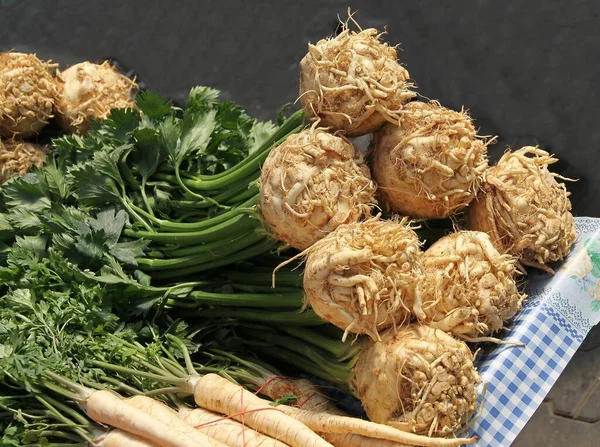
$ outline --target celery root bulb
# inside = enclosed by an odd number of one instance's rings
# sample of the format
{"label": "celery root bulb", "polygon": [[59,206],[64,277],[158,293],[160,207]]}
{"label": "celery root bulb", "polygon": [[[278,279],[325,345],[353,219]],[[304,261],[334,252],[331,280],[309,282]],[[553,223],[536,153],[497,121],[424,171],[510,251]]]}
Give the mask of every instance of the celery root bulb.
{"label": "celery root bulb", "polygon": [[375,186],[371,180],[369,171],[360,154],[349,141],[341,137],[330,134],[326,130],[313,127],[291,136],[270,152],[262,168],[260,180],[260,204],[262,214],[274,237],[300,250],[306,249],[340,225],[357,221],[371,213],[371,208],[375,201]]}
{"label": "celery root bulb", "polygon": [[365,221],[341,226],[311,247],[307,255],[303,281],[306,301],[320,317],[344,330],[345,336],[349,333],[366,334],[375,340],[379,340],[379,331],[390,326],[399,325],[409,320],[417,282],[420,275],[420,261],[422,253],[416,233],[404,222],[385,221],[375,218]]}
{"label": "celery root bulb", "polygon": [[524,295],[520,294],[515,283],[516,259],[508,254],[500,254],[486,233],[473,231],[459,231],[443,237],[424,252],[423,259],[424,280],[420,282],[420,290],[415,301],[414,313],[423,323],[450,333],[472,337],[485,336],[502,329],[504,322],[514,316],[521,307]]}
{"label": "celery root bulb", "polygon": [[344,130],[348,136],[357,136],[366,134],[378,129],[387,121],[396,122],[403,104],[416,95],[409,89],[412,87],[407,70],[399,64],[395,48],[380,41],[381,34],[375,29],[369,29],[352,32],[346,23],[342,32],[336,37],[321,40],[314,45],[309,44],[308,52],[300,63],[300,96],[304,109],[308,116],[321,119],[321,125],[333,127],[338,130]]}
{"label": "celery root bulb", "polygon": [[12,52],[0,53],[0,132],[9,137],[29,137],[39,133],[48,122],[52,116],[57,93],[57,87],[51,72],[55,65],[43,62],[34,55]]}
{"label": "celery root bulb", "polygon": [[576,235],[570,201],[564,183],[557,182],[558,175],[549,171],[548,166],[558,161],[547,152],[536,147],[523,147],[522,149],[504,154],[497,164],[486,171],[486,179],[480,195],[469,207],[470,229],[487,232],[501,252],[507,252],[518,258],[521,264],[538,268],[551,272],[553,270],[546,264],[564,259],[569,253],[576,239]]}
{"label": "celery root bulb", "polygon": [[481,381],[473,363],[473,356],[466,344],[439,330],[417,324],[412,324],[395,331],[390,330],[382,334],[382,341],[378,343],[368,342],[362,347],[350,381],[354,394],[360,399],[367,414],[373,422],[388,424],[407,431],[432,436],[447,436],[460,429],[477,408],[477,386]]}
{"label": "celery root bulb", "polygon": [[487,155],[486,144],[477,134],[471,118],[463,111],[459,112],[448,109],[435,102],[426,103],[415,101],[406,105],[401,113],[398,125],[387,124],[374,134],[371,165],[374,178],[378,185],[381,200],[390,210],[409,216],[423,218],[444,218],[468,205],[476,194],[483,174],[487,166]]}
{"label": "celery root bulb", "polygon": [[32,143],[15,141],[11,142],[0,143],[0,185],[11,177],[17,175],[25,175],[32,166],[42,167],[46,159],[46,150],[41,146]]}
{"label": "celery root bulb", "polygon": [[86,62],[74,65],[64,71],[57,73],[57,77],[59,89],[59,97],[57,103],[57,114],[58,122],[65,131],[76,133],[85,133],[89,127],[90,119],[99,120],[106,119],[113,108],[133,108],[132,94],[138,87],[133,81],[120,73],[107,61],[100,65]]}

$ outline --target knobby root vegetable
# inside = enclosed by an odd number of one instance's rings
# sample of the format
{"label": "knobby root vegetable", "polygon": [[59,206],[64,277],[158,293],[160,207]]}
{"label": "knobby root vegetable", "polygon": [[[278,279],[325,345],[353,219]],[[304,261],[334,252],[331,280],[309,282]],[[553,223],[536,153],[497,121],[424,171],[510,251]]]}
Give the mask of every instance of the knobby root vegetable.
{"label": "knobby root vegetable", "polygon": [[94,446],[101,447],[160,447],[159,445],[119,429],[114,429],[109,431],[103,439],[99,440],[95,440]]}
{"label": "knobby root vegetable", "polygon": [[476,195],[484,172],[488,165],[486,143],[478,135],[471,119],[465,111],[458,112],[446,108],[434,101],[426,103],[416,101],[408,104],[404,107],[397,124],[387,124],[374,134],[371,149],[372,153],[371,168],[382,202],[392,211],[405,215],[421,218],[444,218],[468,205]]}
{"label": "knobby root vegetable", "polygon": [[304,286],[306,303],[311,306],[320,317],[344,330],[344,339],[348,333],[368,334],[374,341],[379,339],[379,330],[395,325],[400,325],[409,320],[417,281],[421,273],[420,268],[421,251],[418,237],[405,221],[381,221],[377,217],[362,222],[343,225],[315,244],[307,252],[306,265],[304,273]]}
{"label": "knobby root vegetable", "polygon": [[314,126],[297,134],[291,135],[279,146],[271,150],[263,166],[260,179],[260,201],[261,211],[274,236],[295,248],[302,250],[307,248],[340,225],[346,223],[355,222],[366,216],[370,215],[371,207],[375,202],[375,186],[371,180],[368,167],[363,163],[362,157],[349,141],[342,137],[330,134],[325,130]]}
{"label": "knobby root vegetable", "polygon": [[196,404],[209,410],[228,415],[260,432],[285,443],[292,447],[333,447],[305,425],[272,406],[265,400],[215,374],[208,374],[201,377],[194,377],[189,379],[189,388],[193,391]]}
{"label": "knobby root vegetable", "polygon": [[564,183],[558,183],[557,179],[569,180],[549,171],[548,166],[558,161],[547,152],[538,148],[528,146],[516,151],[505,153],[498,163],[487,171],[484,185],[480,195],[469,207],[470,229],[487,232],[500,252],[507,252],[517,257],[521,264],[538,268],[553,273],[553,270],[546,264],[564,259],[569,253],[576,239],[576,235],[570,201]]}
{"label": "knobby root vegetable", "polygon": [[88,62],[79,63],[57,74],[58,89],[59,93],[56,106],[58,122],[65,131],[76,133],[85,133],[89,127],[90,119],[98,120],[107,119],[112,108],[133,108],[132,93],[138,89],[136,83],[119,72],[106,60],[103,64],[99,65]]}
{"label": "knobby root vegetable", "polygon": [[417,324],[412,324],[395,331],[388,331],[382,335],[382,342],[368,344],[362,347],[350,380],[354,394],[360,399],[367,414],[372,421],[384,424],[389,424],[406,431],[431,436],[447,436],[462,428],[477,408],[477,388],[480,378],[473,364],[473,356],[466,344],[439,330]]}
{"label": "knobby root vegetable", "polygon": [[158,401],[146,396],[141,395],[137,395],[132,397],[128,400],[129,404],[143,411],[159,420],[173,431],[178,432],[187,437],[197,445],[204,446],[225,447],[225,444],[209,436],[205,433],[198,430],[179,417],[178,413],[173,409]]}
{"label": "knobby root vegetable", "polygon": [[516,267],[516,259],[509,254],[500,254],[486,233],[473,231],[459,231],[443,237],[424,252],[423,259],[424,279],[419,283],[420,292],[415,295],[414,313],[423,323],[450,333],[472,337],[485,336],[502,329],[503,323],[515,315],[520,308],[525,296],[519,293],[515,281]]}
{"label": "knobby root vegetable", "polygon": [[243,425],[239,422],[230,418],[224,418],[220,415],[201,408],[192,409],[182,406],[179,410],[179,417],[188,424],[194,427],[198,430],[230,447],[285,447],[288,445],[264,435]]}
{"label": "knobby root vegetable", "polygon": [[31,143],[16,141],[5,142],[4,146],[0,141],[0,184],[4,183],[11,177],[15,175],[23,175],[27,173],[32,166],[42,167],[46,159],[46,150],[41,146]]}
{"label": "knobby root vegetable", "polygon": [[407,432],[383,424],[371,422],[356,418],[309,411],[283,405],[279,405],[278,408],[286,414],[300,421],[315,431],[342,434],[358,434],[366,437],[384,439],[410,445],[429,447],[453,446],[454,447],[464,444],[473,444],[478,438],[436,438]]}
{"label": "knobby root vegetable", "polygon": [[[109,391],[91,391],[82,404],[84,409],[90,418],[96,422],[114,427],[143,438],[163,447],[198,447],[198,442],[187,435],[176,430],[162,420],[149,414],[145,411],[135,407],[119,396]],[[221,447],[223,445],[215,442],[211,444],[199,444],[202,445],[213,445]]]}
{"label": "knobby root vegetable", "polygon": [[[261,392],[274,400],[282,399],[287,396],[295,396],[297,399],[295,406],[304,410],[342,416],[350,416],[337,407],[328,397],[321,393],[320,389],[310,381],[305,379],[291,379],[278,377],[270,380],[261,388]],[[319,435],[335,447],[405,447],[408,445],[387,440],[367,437],[351,433],[327,433],[319,432]]]}
{"label": "knobby root vegetable", "polygon": [[40,61],[35,55],[12,52],[0,53],[0,132],[9,137],[19,136],[26,137],[39,133],[52,116],[57,93],[57,87],[51,72],[56,65]]}
{"label": "knobby root vegetable", "polygon": [[398,120],[403,104],[416,94],[410,90],[413,86],[409,79],[409,72],[398,63],[396,49],[380,41],[382,34],[375,29],[361,29],[357,32],[351,31],[346,21],[341,33],[335,37],[318,41],[316,45],[309,44],[307,53],[300,63],[300,98],[306,114],[311,117],[320,119],[323,125],[332,127],[337,130],[344,130],[348,136],[357,136],[366,134],[378,129],[387,121],[394,122]]}

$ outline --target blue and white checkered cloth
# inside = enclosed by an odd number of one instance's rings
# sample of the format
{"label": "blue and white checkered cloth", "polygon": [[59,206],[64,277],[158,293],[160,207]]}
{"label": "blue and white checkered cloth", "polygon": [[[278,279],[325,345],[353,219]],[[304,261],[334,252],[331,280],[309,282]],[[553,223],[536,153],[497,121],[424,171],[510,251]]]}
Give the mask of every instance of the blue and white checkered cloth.
{"label": "blue and white checkered cloth", "polygon": [[492,351],[481,354],[478,363],[483,383],[487,386],[480,414],[475,418],[467,434],[479,436],[478,447],[505,447],[511,444],[542,402],[592,327],[600,321],[600,219],[576,218],[578,241],[569,258],[554,276],[533,274],[529,284],[530,296],[503,339],[508,341],[524,343],[524,347],[505,345],[496,346]]}

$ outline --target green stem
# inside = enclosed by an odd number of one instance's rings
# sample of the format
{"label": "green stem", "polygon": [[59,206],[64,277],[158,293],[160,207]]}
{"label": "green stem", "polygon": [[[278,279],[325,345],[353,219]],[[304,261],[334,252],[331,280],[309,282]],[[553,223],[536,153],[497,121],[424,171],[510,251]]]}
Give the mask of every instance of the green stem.
{"label": "green stem", "polygon": [[67,387],[68,389],[63,388],[49,381],[41,380],[40,384],[53,391],[77,402],[84,400],[89,396],[90,390],[50,371],[45,371],[44,375],[61,384],[62,385]]}
{"label": "green stem", "polygon": [[339,334],[340,339],[332,339],[314,330],[296,327],[280,326],[279,329],[298,339],[302,340],[327,352],[335,356],[335,358],[339,360],[351,357],[354,354],[360,350],[361,343],[342,342],[341,339],[342,333]]}
{"label": "green stem", "polygon": [[122,382],[117,379],[112,377],[104,376],[102,380],[116,386],[116,390],[121,390],[127,392],[128,394],[135,395],[141,394],[141,391],[133,387]]}
{"label": "green stem", "polygon": [[257,196],[259,193],[259,188],[257,187],[252,186],[247,189],[247,191],[242,192],[237,195],[232,197],[224,203],[230,206],[234,206],[238,203],[243,201],[251,197]]}
{"label": "green stem", "polygon": [[208,319],[215,318],[229,318],[243,321],[258,322],[277,324],[286,324],[302,326],[319,326],[326,323],[311,310],[301,313],[297,311],[266,311],[250,309],[238,309],[226,308],[208,309],[204,309],[185,313],[185,317],[199,317]]}
{"label": "green stem", "polygon": [[133,217],[140,223],[145,227],[148,232],[153,232],[153,230],[151,226],[136,212],[128,202],[125,198],[121,202],[124,207],[132,217]]}
{"label": "green stem", "polygon": [[141,377],[152,380],[179,386],[184,386],[187,380],[179,377],[162,375],[136,370],[129,368],[111,364],[102,361],[92,360],[92,364],[96,366],[117,372],[127,375]]}
{"label": "green stem", "polygon": [[140,186],[140,190],[142,197],[143,201],[148,211],[152,217],[155,217],[152,207],[150,205],[146,192],[146,185],[147,179],[143,176],[142,181]]}
{"label": "green stem", "polygon": [[207,196],[202,195],[196,193],[189,188],[186,185],[181,178],[180,173],[180,165],[178,162],[175,167],[175,174],[178,185],[184,190],[186,194],[201,200],[202,201],[217,207],[222,208],[226,208],[221,205],[215,200]]}
{"label": "green stem", "polygon": [[[167,264],[172,262],[174,258],[190,257],[194,258],[201,253],[212,252],[223,247],[225,243],[223,239],[213,241],[202,244],[194,245],[183,248],[181,246],[167,247],[162,250],[162,256],[150,256],[150,258],[159,258],[157,259],[172,258],[164,260],[168,263]],[[227,244],[232,244],[236,241],[243,241],[247,238],[258,234],[256,232],[253,228],[251,231],[235,235],[236,236],[229,236],[234,238]]]}
{"label": "green stem", "polygon": [[203,243],[219,240],[232,235],[238,235],[242,232],[255,228],[259,228],[262,224],[257,220],[246,215],[242,214],[218,224],[199,231],[194,231],[174,232],[165,233],[150,231],[138,231],[126,228],[123,232],[124,236],[140,239],[142,238],[160,244],[187,244],[185,245]]}
{"label": "green stem", "polygon": [[[241,282],[248,285],[252,285],[271,286],[273,279],[273,268],[259,269],[253,266],[247,266],[248,268],[243,271],[231,270],[226,270],[224,273],[229,280],[236,282]],[[302,287],[303,281],[301,272],[285,271],[279,271],[275,273],[275,279],[276,287],[281,286],[291,286]]]}
{"label": "green stem", "polygon": [[[227,185],[227,187],[220,190],[205,192],[205,195],[212,197],[212,201],[220,203],[225,203],[238,202],[237,198],[243,195],[247,199],[259,193],[257,188],[250,189],[252,184],[260,177],[260,171],[258,171],[245,178],[237,181],[235,184]],[[214,206],[214,203],[207,201],[200,201],[194,206],[202,209]],[[193,185],[193,182],[184,180],[183,183],[189,183]],[[247,193],[250,190],[250,194]]]}
{"label": "green stem", "polygon": [[281,294],[277,293],[263,294],[232,294],[196,291],[192,291],[186,298],[179,300],[177,299],[169,300],[170,305],[177,307],[180,302],[183,307],[190,308],[192,303],[195,308],[204,305],[229,306],[234,306],[258,308],[289,308],[298,309],[302,306],[304,295],[302,291],[298,291],[291,293]]}
{"label": "green stem", "polygon": [[304,127],[303,123],[305,116],[302,111],[297,111],[287,119],[261,147],[236,165],[227,170],[215,175],[198,175],[194,176],[194,189],[204,191],[221,189],[236,180],[242,178],[254,171],[259,170],[262,163],[272,148],[282,142],[289,134],[300,132]]}
{"label": "green stem", "polygon": [[182,340],[172,334],[166,334],[167,339],[173,341],[179,348],[182,352],[187,370],[188,374],[192,375],[196,373],[188,350]]}
{"label": "green stem", "polygon": [[179,394],[183,392],[181,388],[179,387],[163,387],[165,388],[161,388],[144,392],[143,395],[148,397],[152,397],[161,395],[166,394]]}
{"label": "green stem", "polygon": [[136,260],[141,270],[146,271],[152,271],[175,270],[190,267],[209,262],[216,259],[222,259],[228,256],[255,244],[264,239],[264,236],[255,232],[251,232],[227,241],[223,241],[216,247],[212,243],[210,247],[200,246],[196,247],[197,251],[186,256],[170,259],[137,258]]}
{"label": "green stem", "polygon": [[250,198],[244,203],[237,207],[219,214],[214,217],[197,222],[191,223],[187,223],[164,221],[160,221],[160,230],[169,232],[198,231],[208,229],[227,221],[233,217],[241,215],[252,215],[256,214],[255,208],[259,201],[258,195],[257,195]]}
{"label": "green stem", "polygon": [[237,283],[227,284],[233,289],[243,292],[257,294],[282,294],[297,293],[300,289],[297,287],[279,287],[273,288],[269,285],[262,285],[264,286],[241,284]]}
{"label": "green stem", "polygon": [[[64,414],[68,415],[76,421],[80,426],[87,427],[91,427],[92,423],[85,417],[72,408],[48,396],[44,396],[37,399],[49,410],[54,413],[55,411],[60,410],[62,417],[61,422],[65,422],[67,420]],[[69,423],[73,423],[71,420]]]}
{"label": "green stem", "polygon": [[[66,417],[55,407],[56,401],[48,397],[36,396],[36,399],[46,407],[53,415],[57,420],[65,424],[73,427],[73,431],[79,435],[83,439],[84,439],[90,443],[93,441],[92,440],[86,431],[90,428],[91,424],[88,420],[83,426],[88,428],[85,430],[75,425],[71,420]],[[63,406],[62,404],[59,406]]]}
{"label": "green stem", "polygon": [[207,262],[190,267],[167,271],[157,272],[153,274],[153,278],[165,280],[166,279],[183,278],[187,276],[217,268],[247,259],[269,251],[278,245],[278,241],[266,238],[260,242],[226,257]]}

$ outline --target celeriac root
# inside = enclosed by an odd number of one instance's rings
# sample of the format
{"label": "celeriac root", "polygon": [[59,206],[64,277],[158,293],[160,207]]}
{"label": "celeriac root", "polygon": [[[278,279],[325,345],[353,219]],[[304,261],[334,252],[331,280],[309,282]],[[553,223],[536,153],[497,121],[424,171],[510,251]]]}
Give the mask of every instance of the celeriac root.
{"label": "celeriac root", "polygon": [[102,120],[107,118],[112,108],[133,108],[132,93],[138,89],[137,84],[117,71],[109,62],[105,61],[102,65],[85,62],[74,65],[63,71],[57,73],[58,97],[56,105],[58,122],[65,131],[77,133],[83,133],[87,131],[91,120]]}
{"label": "celeriac root", "polygon": [[473,364],[473,355],[465,343],[455,339],[442,331],[417,324],[412,324],[395,331],[388,331],[382,335],[382,341],[378,343],[370,342],[362,347],[350,380],[354,394],[360,399],[367,414],[372,421],[384,424],[390,424],[405,431],[433,436],[449,436],[463,427],[467,420],[476,411],[478,394],[476,388],[480,382],[480,378]]}
{"label": "celeriac root", "polygon": [[40,132],[53,115],[53,109],[57,94],[57,87],[51,72],[57,65],[43,62],[34,55],[14,52],[0,53],[0,132],[9,137],[19,136],[24,137],[32,136]]}
{"label": "celeriac root", "polygon": [[406,69],[398,63],[396,49],[380,41],[381,33],[374,29],[351,31],[347,20],[340,34],[329,39],[320,40],[316,45],[309,44],[307,53],[300,63],[300,99],[307,115],[321,120],[322,124],[338,130],[344,130],[348,136],[364,135],[378,129],[386,121],[397,122],[402,105],[416,94],[409,90],[413,87]]}
{"label": "celeriac root", "polygon": [[4,183],[11,177],[15,175],[25,175],[33,165],[41,169],[46,159],[46,150],[41,146],[26,142],[10,141],[3,144],[0,141],[0,184]]}
{"label": "celeriac root", "polygon": [[220,413],[226,414],[260,432],[285,443],[292,447],[333,447],[304,424],[285,414],[280,410],[272,406],[265,400],[215,374],[208,374],[201,377],[194,377],[189,379],[189,389],[193,391],[196,404],[203,408]]}
{"label": "celeriac root", "polygon": [[469,208],[470,229],[487,232],[500,252],[509,253],[518,258],[521,264],[538,268],[553,273],[548,263],[564,259],[569,253],[576,239],[576,235],[570,201],[564,183],[558,183],[556,178],[566,180],[557,174],[550,172],[548,166],[558,161],[547,152],[535,147],[524,147],[516,151],[505,153],[498,163],[487,171],[481,193]]}
{"label": "celeriac root", "polygon": [[488,165],[485,142],[478,135],[471,119],[465,111],[458,112],[443,107],[437,102],[433,101],[426,103],[415,101],[404,106],[397,124],[387,124],[374,134],[371,147],[372,153],[371,166],[373,175],[379,187],[378,191],[383,203],[392,211],[412,217],[427,218],[444,218],[467,206],[476,195],[484,172]]}
{"label": "celeriac root", "polygon": [[320,317],[344,330],[344,339],[348,333],[368,334],[374,340],[378,339],[380,330],[409,320],[417,281],[421,273],[420,268],[421,251],[417,234],[407,225],[406,220],[399,222],[380,220],[376,217],[362,222],[343,225],[308,249],[304,277],[305,300]]}
{"label": "celeriac root", "polygon": [[520,308],[525,295],[519,293],[515,281],[516,267],[516,259],[507,254],[500,254],[486,233],[474,231],[459,231],[443,237],[434,243],[423,255],[424,279],[420,282],[413,309],[416,316],[425,324],[453,334],[479,338],[490,334],[503,328],[504,322],[513,317]]}
{"label": "celeriac root", "polygon": [[360,154],[349,141],[342,137],[333,135],[322,129],[314,126],[297,134],[291,135],[280,145],[272,149],[263,165],[260,180],[260,205],[262,214],[274,237],[300,250],[307,248],[342,224],[358,221],[365,216],[369,216],[375,200],[375,186],[370,177],[369,169],[364,163]]}
{"label": "celeriac root", "polygon": [[193,408],[181,407],[179,410],[179,417],[189,425],[204,433],[208,436],[221,442],[231,447],[286,447],[286,444],[262,434],[230,418],[225,418],[217,414],[201,408]]}

